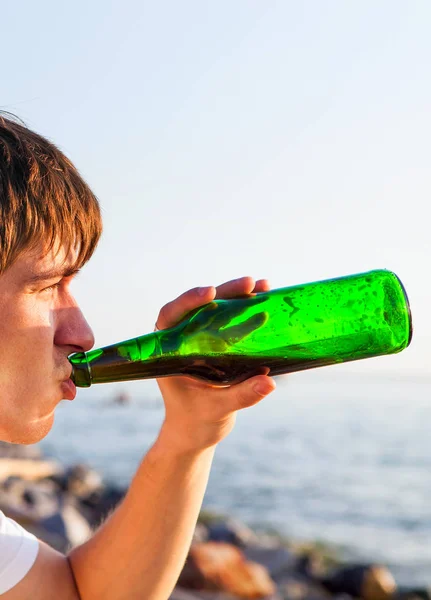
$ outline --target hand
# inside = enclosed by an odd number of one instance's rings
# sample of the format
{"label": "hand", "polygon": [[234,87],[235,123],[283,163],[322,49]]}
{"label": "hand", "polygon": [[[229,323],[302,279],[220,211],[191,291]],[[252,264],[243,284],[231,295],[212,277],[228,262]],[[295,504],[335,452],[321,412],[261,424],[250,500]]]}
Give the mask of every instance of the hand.
{"label": "hand", "polygon": [[[241,383],[226,387],[220,387],[189,377],[182,376],[162,378],[157,381],[165,403],[166,414],[161,433],[167,436],[169,443],[181,451],[191,451],[203,449],[216,444],[229,434],[234,425],[236,411],[254,405],[275,389],[275,381],[266,375],[257,375]],[[195,288],[188,291],[163,307],[160,312],[156,323],[157,329],[164,329],[175,325],[190,311],[217,298],[231,298],[270,290],[267,280],[254,281],[251,277],[243,277],[223,284],[217,287]]]}

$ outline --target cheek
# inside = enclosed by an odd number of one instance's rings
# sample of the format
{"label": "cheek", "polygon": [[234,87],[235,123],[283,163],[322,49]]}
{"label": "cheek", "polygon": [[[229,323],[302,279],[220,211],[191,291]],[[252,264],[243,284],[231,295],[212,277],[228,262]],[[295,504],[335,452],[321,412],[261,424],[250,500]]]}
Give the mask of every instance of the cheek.
{"label": "cheek", "polygon": [[53,329],[51,311],[44,306],[34,302],[15,301],[6,303],[2,301],[0,308],[0,439],[17,443],[33,443],[44,437],[51,427],[53,418],[51,412],[60,399],[55,377],[55,367],[53,355]]}
{"label": "cheek", "polygon": [[9,395],[15,396],[20,393],[29,393],[32,384],[36,393],[40,393],[41,381],[52,371],[53,341],[53,329],[49,310],[43,310],[33,302],[16,302],[14,306],[9,303],[0,320],[0,394],[8,389]]}
{"label": "cheek", "polygon": [[48,340],[53,337],[54,323],[53,312],[47,302],[38,302],[36,297],[30,296],[9,303],[3,307],[2,317],[0,325],[0,334],[2,341],[12,345],[30,343],[30,340]]}

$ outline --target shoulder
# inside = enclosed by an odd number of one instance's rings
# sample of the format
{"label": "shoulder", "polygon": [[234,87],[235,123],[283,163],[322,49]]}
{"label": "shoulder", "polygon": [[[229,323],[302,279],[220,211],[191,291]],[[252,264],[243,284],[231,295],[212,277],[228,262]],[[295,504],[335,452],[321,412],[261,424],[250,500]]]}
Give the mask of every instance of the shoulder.
{"label": "shoulder", "polygon": [[16,522],[9,518],[0,510],[0,594],[4,593],[14,586],[26,575],[33,565],[38,554],[39,544],[34,535],[28,532]]}
{"label": "shoulder", "polygon": [[79,595],[70,565],[67,557],[40,541],[14,521],[8,518],[0,510],[0,595],[4,593],[5,600],[45,600],[49,598],[62,598],[62,600],[79,600]]}

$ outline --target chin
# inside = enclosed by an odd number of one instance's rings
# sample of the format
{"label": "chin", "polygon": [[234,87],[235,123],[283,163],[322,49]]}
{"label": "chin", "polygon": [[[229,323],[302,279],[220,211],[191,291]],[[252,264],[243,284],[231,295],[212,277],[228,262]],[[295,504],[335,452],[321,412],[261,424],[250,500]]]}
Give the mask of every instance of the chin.
{"label": "chin", "polygon": [[28,423],[23,427],[18,427],[12,431],[11,429],[2,433],[1,440],[11,443],[25,445],[35,444],[42,440],[48,434],[52,427],[54,422],[54,411],[42,419],[39,419]]}

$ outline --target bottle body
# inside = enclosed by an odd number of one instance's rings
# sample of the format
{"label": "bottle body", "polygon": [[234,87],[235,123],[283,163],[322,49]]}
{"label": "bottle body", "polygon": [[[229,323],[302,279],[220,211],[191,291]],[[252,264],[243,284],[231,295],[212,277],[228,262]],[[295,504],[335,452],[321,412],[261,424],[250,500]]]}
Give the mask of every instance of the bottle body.
{"label": "bottle body", "polygon": [[411,315],[405,290],[397,276],[390,271],[376,270],[370,272],[264,292],[250,297],[215,301],[200,308],[175,327],[149,334],[97,350],[73,355],[70,359],[74,369],[73,378],[76,384],[83,387],[96,383],[178,375],[187,375],[204,379],[218,385],[226,385],[238,382],[260,372],[274,375],[398,352],[409,345],[412,333]]}

